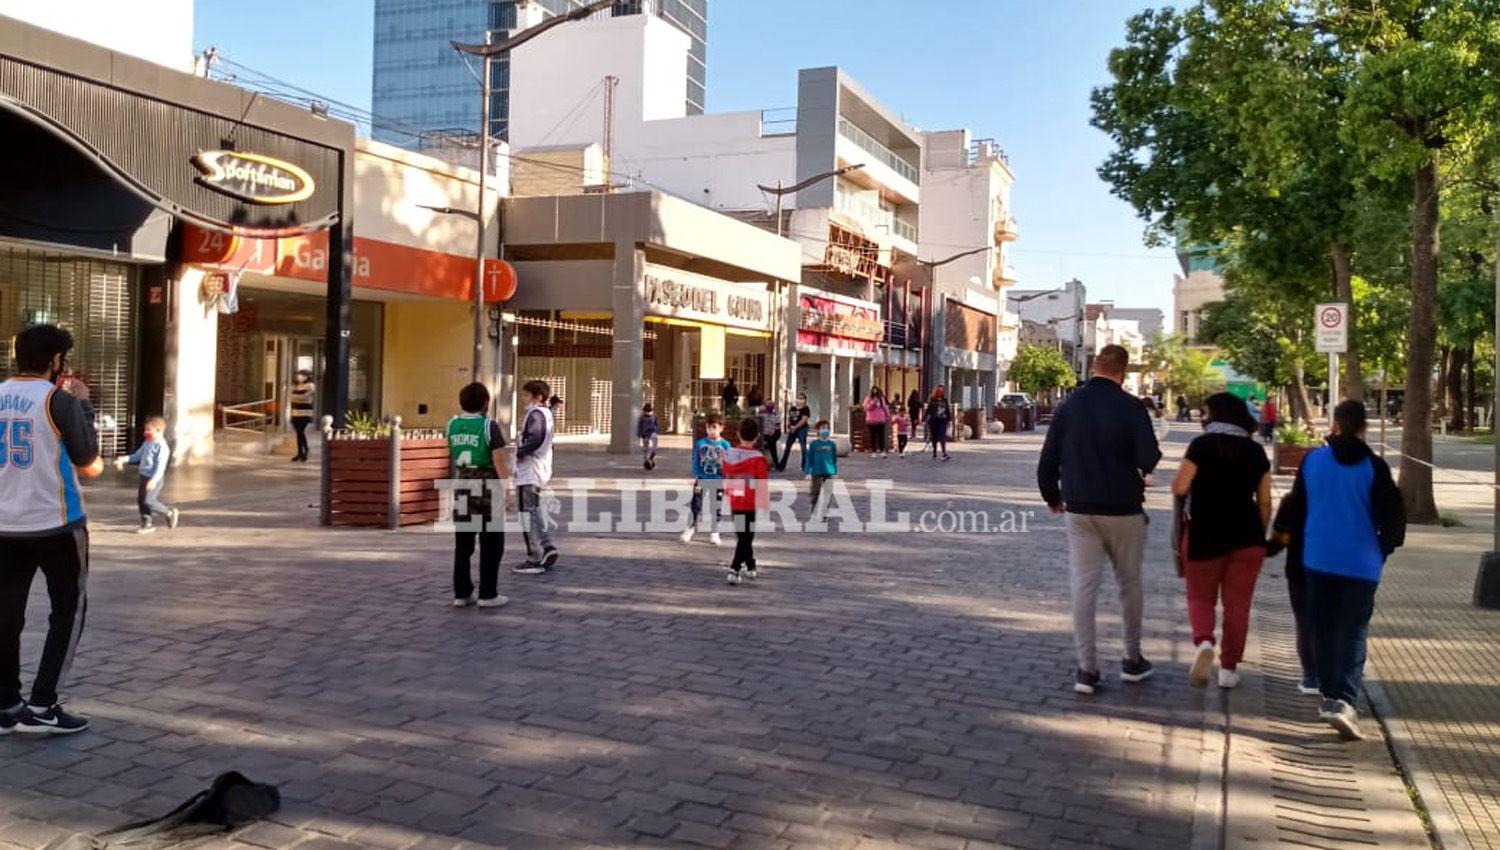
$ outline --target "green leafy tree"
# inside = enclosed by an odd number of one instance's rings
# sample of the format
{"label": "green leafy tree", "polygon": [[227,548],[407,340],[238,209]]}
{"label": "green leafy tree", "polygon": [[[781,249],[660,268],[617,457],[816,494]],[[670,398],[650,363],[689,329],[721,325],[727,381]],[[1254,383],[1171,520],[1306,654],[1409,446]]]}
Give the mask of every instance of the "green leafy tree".
{"label": "green leafy tree", "polygon": [[1020,345],[1007,375],[1024,392],[1034,395],[1040,395],[1055,389],[1069,389],[1077,384],[1071,365],[1058,350],[1049,347],[1026,345]]}
{"label": "green leafy tree", "polygon": [[1161,376],[1159,382],[1168,392],[1167,403],[1170,407],[1178,396],[1186,396],[1190,405],[1199,405],[1208,394],[1225,388],[1224,376],[1212,363],[1212,353],[1206,350],[1188,346],[1178,335],[1167,335],[1148,347],[1144,356],[1147,370]]}

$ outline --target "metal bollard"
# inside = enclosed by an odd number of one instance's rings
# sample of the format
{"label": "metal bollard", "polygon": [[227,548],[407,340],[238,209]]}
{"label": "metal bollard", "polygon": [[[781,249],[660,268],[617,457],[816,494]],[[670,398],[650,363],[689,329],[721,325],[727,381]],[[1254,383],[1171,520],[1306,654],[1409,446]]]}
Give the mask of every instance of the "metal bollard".
{"label": "metal bollard", "polygon": [[402,417],[397,415],[390,418],[389,460],[388,473],[389,483],[387,509],[387,529],[400,529],[402,490],[401,451],[401,431]]}
{"label": "metal bollard", "polygon": [[333,422],[333,417],[329,415],[323,415],[319,421],[321,437],[320,466],[320,524],[324,526],[331,525],[331,473],[329,461],[329,445],[332,438]]}

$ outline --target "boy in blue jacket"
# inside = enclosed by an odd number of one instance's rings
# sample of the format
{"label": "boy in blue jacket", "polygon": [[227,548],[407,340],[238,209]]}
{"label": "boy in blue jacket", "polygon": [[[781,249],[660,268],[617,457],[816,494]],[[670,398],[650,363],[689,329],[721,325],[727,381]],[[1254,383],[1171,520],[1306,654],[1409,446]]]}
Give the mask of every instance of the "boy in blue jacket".
{"label": "boy in blue jacket", "polygon": [[[694,479],[690,505],[691,515],[690,523],[679,538],[682,543],[690,543],[693,537],[702,511],[705,492],[709,495],[711,517],[716,523],[719,512],[718,507],[723,491],[722,483],[724,460],[732,445],[721,437],[724,421],[722,415],[715,411],[706,415],[704,423],[706,436],[697,440],[694,446],[692,461],[692,472]],[[716,530],[710,530],[710,544],[721,545],[721,534]]]}
{"label": "boy in blue jacket", "polygon": [[123,469],[127,464],[138,465],[140,478],[138,488],[138,508],[141,520],[136,533],[143,534],[155,532],[154,515],[159,514],[166,518],[169,528],[176,528],[179,520],[179,510],[161,502],[160,498],[171,453],[164,436],[165,420],[159,416],[151,416],[145,424],[145,439],[137,450],[127,457],[120,457],[115,460],[115,469]]}
{"label": "boy in blue jacket", "polygon": [[837,444],[831,439],[830,423],[825,419],[819,421],[815,427],[816,437],[810,442],[803,456],[803,471],[811,480],[812,517],[815,521],[820,518],[824,507],[821,498],[824,484],[837,475]]}
{"label": "boy in blue jacket", "polygon": [[1335,408],[1333,433],[1327,438],[1327,445],[1308,454],[1300,467],[1291,492],[1278,515],[1276,525],[1281,541],[1299,550],[1306,583],[1302,591],[1317,682],[1322,698],[1318,715],[1348,741],[1362,739],[1354,706],[1361,690],[1368,629],[1384,562],[1404,541],[1406,523],[1403,504],[1388,465],[1365,445],[1366,411],[1362,402],[1347,399]]}

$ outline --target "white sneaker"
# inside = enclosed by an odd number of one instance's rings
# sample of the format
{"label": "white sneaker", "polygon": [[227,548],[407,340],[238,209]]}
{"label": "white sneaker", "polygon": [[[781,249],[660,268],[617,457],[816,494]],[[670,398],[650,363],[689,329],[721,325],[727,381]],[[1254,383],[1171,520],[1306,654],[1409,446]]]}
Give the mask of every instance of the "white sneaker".
{"label": "white sneaker", "polygon": [[488,599],[481,598],[477,602],[478,608],[490,608],[501,607],[508,603],[508,598],[502,595],[497,595],[496,597]]}
{"label": "white sneaker", "polygon": [[466,597],[458,597],[454,598],[452,603],[454,608],[460,608],[469,606],[475,604],[477,600],[477,591]]}
{"label": "white sneaker", "polygon": [[1221,668],[1218,672],[1218,686],[1223,689],[1233,689],[1240,683],[1240,676],[1236,670],[1230,670]]}
{"label": "white sneaker", "polygon": [[720,533],[711,531],[709,539],[711,545],[717,546],[722,545],[722,539]]}
{"label": "white sneaker", "polygon": [[153,533],[157,530],[154,525],[141,525],[134,532],[141,535]]}
{"label": "white sneaker", "polygon": [[177,528],[179,523],[180,513],[177,508],[174,507],[169,510],[167,519],[169,528],[173,529]]}
{"label": "white sneaker", "polygon": [[754,580],[758,578],[758,570],[754,567],[749,567],[744,572],[744,577],[750,580]]}
{"label": "white sneaker", "polygon": [[732,586],[737,586],[742,584],[743,579],[739,571],[729,571],[727,579],[727,583]]}
{"label": "white sneaker", "polygon": [[679,537],[680,542],[686,544],[691,542],[695,533],[695,529],[691,526],[683,530]]}
{"label": "white sneaker", "polygon": [[1196,653],[1188,675],[1190,684],[1196,687],[1203,687],[1207,685],[1214,658],[1214,647],[1212,642],[1204,641],[1198,645]]}

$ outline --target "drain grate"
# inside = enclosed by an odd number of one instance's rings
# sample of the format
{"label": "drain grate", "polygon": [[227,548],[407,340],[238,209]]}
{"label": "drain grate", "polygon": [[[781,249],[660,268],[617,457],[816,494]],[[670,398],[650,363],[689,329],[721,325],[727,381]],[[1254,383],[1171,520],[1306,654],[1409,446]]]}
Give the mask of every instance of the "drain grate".
{"label": "drain grate", "polygon": [[1225,782],[1225,847],[1276,846],[1338,850],[1342,848],[1393,847],[1423,850],[1431,846],[1390,760],[1373,719],[1361,724],[1371,741],[1346,743],[1316,717],[1317,698],[1297,693],[1302,671],[1295,652],[1295,626],[1280,571],[1265,571],[1257,593],[1251,652],[1258,653],[1259,677],[1246,677],[1245,687],[1228,695],[1230,751]]}

